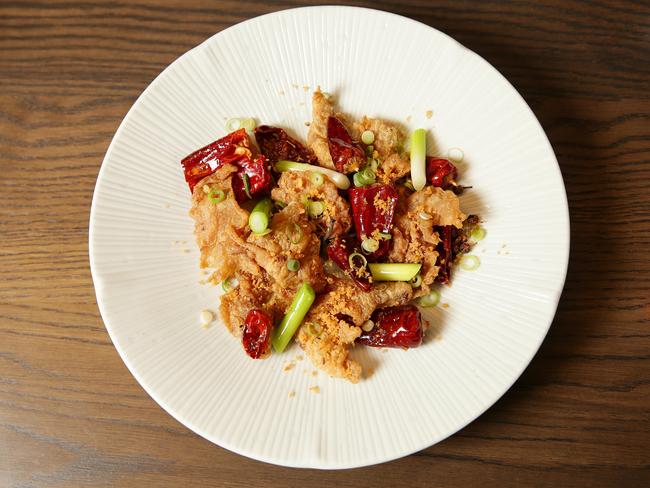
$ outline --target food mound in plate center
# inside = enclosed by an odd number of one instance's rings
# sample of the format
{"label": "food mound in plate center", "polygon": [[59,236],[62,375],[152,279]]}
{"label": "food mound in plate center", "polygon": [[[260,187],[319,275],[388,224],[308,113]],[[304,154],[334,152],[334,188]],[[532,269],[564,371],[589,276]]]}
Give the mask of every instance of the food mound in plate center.
{"label": "food mound in plate center", "polygon": [[350,357],[350,347],[394,347],[406,349],[421,345],[427,327],[413,301],[432,305],[436,287],[450,283],[453,262],[471,248],[470,233],[478,227],[478,216],[467,216],[460,210],[458,170],[448,159],[427,156],[424,130],[420,129],[411,134],[411,154],[404,151],[408,137],[399,125],[386,120],[365,118],[355,121],[335,110],[333,99],[318,89],[312,96],[312,117],[306,146],[279,127],[263,125],[253,129],[249,123],[181,160],[185,177],[192,193],[191,215],[200,252],[200,267],[214,269],[211,281],[222,283],[225,293],[221,298],[220,312],[228,330],[241,341],[244,350],[253,360],[282,353],[294,339],[316,366],[331,375],[356,382],[362,377],[362,366]]}

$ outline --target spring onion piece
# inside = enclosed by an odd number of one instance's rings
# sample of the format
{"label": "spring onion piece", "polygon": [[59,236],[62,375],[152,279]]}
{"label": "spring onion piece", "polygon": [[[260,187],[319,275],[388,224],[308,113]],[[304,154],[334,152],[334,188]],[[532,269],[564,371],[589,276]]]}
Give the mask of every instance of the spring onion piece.
{"label": "spring onion piece", "polygon": [[361,140],[365,145],[369,145],[373,143],[375,139],[375,135],[372,131],[368,130],[365,130],[361,135]]}
{"label": "spring onion piece", "polygon": [[379,242],[376,239],[372,238],[367,238],[369,239],[364,239],[361,244],[362,249],[369,254],[374,252],[378,250],[379,246]]}
{"label": "spring onion piece", "polygon": [[231,118],[226,121],[226,122],[225,126],[228,131],[232,132],[237,130],[241,128],[242,124],[240,119],[238,118]]}
{"label": "spring onion piece", "polygon": [[417,191],[422,190],[426,184],[426,169],[425,165],[426,153],[426,131],[420,128],[415,130],[411,135],[410,159],[411,163],[411,175],[413,187]]}
{"label": "spring onion piece", "polygon": [[310,174],[310,178],[313,184],[317,186],[321,186],[323,184],[324,180],[324,179],[323,175],[317,172],[313,172]]}
{"label": "spring onion piece", "polygon": [[221,285],[224,292],[228,293],[228,292],[237,287],[239,283],[236,277],[229,277],[225,279],[224,279]]}
{"label": "spring onion piece", "polygon": [[253,199],[250,190],[250,179],[248,175],[244,173],[242,176],[242,178],[244,185],[244,190],[246,194],[249,199]]}
{"label": "spring onion piece", "polygon": [[408,189],[412,191],[414,191],[414,188],[412,182],[410,178],[407,178],[403,185]]}
{"label": "spring onion piece", "polygon": [[310,201],[307,206],[307,211],[309,216],[313,218],[316,218],[322,215],[325,209],[325,205],[322,202],[318,201]]}
{"label": "spring onion piece", "polygon": [[376,179],[376,176],[374,172],[371,167],[367,167],[360,171],[360,176],[362,180],[364,183],[369,185],[374,183]]}
{"label": "spring onion piece", "polygon": [[371,167],[367,166],[365,168],[357,173],[353,177],[353,181],[356,187],[359,187],[374,184],[376,180],[376,176],[374,172]]}
{"label": "spring onion piece", "polygon": [[369,266],[372,277],[374,281],[410,281],[420,270],[422,264],[398,263],[370,263]]}
{"label": "spring onion piece", "polygon": [[224,191],[221,189],[217,188],[213,188],[208,194],[208,198],[210,199],[212,203],[217,204],[222,203],[220,202],[224,201],[226,196]]}
{"label": "spring onion piece", "polygon": [[371,158],[371,159],[369,162],[369,168],[374,172],[376,172],[378,168],[379,164],[379,162],[377,159]]}
{"label": "spring onion piece", "polygon": [[417,288],[421,286],[422,284],[422,278],[420,274],[417,274],[410,282],[412,287],[415,288]]}
{"label": "spring onion piece", "polygon": [[389,233],[383,232],[379,232],[379,236],[384,240],[388,240],[392,239],[392,235]]}
{"label": "spring onion piece", "polygon": [[344,190],[349,188],[350,184],[349,180],[346,175],[330,169],[304,163],[294,162],[295,161],[280,160],[275,165],[275,170],[279,172],[292,171],[311,171],[320,173],[327,177],[340,189]]}
{"label": "spring onion piece", "polygon": [[287,268],[291,271],[298,271],[300,267],[300,263],[298,260],[294,259],[289,259],[287,262]]}
{"label": "spring onion piece", "polygon": [[250,118],[242,118],[244,119],[240,119],[240,126],[249,132],[251,132],[255,129],[256,125],[254,119]]}
{"label": "spring onion piece", "polygon": [[460,267],[465,270],[469,271],[473,271],[477,269],[480,265],[480,261],[478,257],[473,255],[464,255],[460,261]]}
{"label": "spring onion piece", "polygon": [[439,303],[440,299],[440,294],[436,291],[432,291],[430,294],[423,296],[418,299],[418,305],[426,308],[435,306]]}
{"label": "spring onion piece", "polygon": [[418,217],[423,220],[430,220],[433,218],[432,215],[426,212],[422,211],[421,210],[418,214]]}
{"label": "spring onion piece", "polygon": [[464,153],[462,149],[455,147],[448,149],[448,159],[456,163],[459,163],[463,161],[464,157]]}
{"label": "spring onion piece", "polygon": [[287,205],[285,202],[281,201],[277,200],[279,201],[274,201],[275,206],[279,209],[281,210],[285,208]]}
{"label": "spring onion piece", "polygon": [[257,203],[250,214],[248,222],[249,227],[254,234],[261,234],[266,232],[268,228],[270,214],[273,206],[272,200],[268,198],[264,198]]}
{"label": "spring onion piece", "polygon": [[302,239],[303,235],[302,228],[297,224],[295,223],[289,227],[288,231],[289,239],[292,244],[299,244]]}
{"label": "spring onion piece", "polygon": [[318,323],[314,322],[310,322],[306,324],[306,334],[312,337],[319,337],[322,331],[322,326]]}
{"label": "spring onion piece", "polygon": [[311,285],[307,283],[303,283],[298,290],[287,312],[278,327],[277,332],[273,338],[272,343],[276,352],[283,352],[299,327],[314,301],[316,295],[314,290]]}
{"label": "spring onion piece", "polygon": [[370,157],[373,153],[374,151],[374,145],[371,144],[366,147],[366,155]]}
{"label": "spring onion piece", "polygon": [[486,235],[486,230],[481,227],[476,227],[472,232],[470,235],[470,238],[475,241],[480,241],[484,239]]}
{"label": "spring onion piece", "polygon": [[[362,254],[358,253],[355,252],[350,255],[348,259],[349,264],[351,268],[362,268],[366,266],[367,264],[367,259]],[[361,266],[359,266],[355,263],[355,259],[357,259],[357,258],[362,262]]]}

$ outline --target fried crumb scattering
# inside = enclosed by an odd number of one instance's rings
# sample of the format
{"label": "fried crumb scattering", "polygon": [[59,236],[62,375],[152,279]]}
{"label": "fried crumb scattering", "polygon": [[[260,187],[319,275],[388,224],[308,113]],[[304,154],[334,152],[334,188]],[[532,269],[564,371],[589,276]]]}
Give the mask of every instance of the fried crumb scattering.
{"label": "fried crumb scattering", "polygon": [[295,363],[293,362],[289,362],[284,365],[283,370],[285,372],[287,372],[291,370],[295,367]]}
{"label": "fried crumb scattering", "polygon": [[291,398],[295,397],[296,394],[295,391],[291,391],[288,393],[288,397]]}
{"label": "fried crumb scattering", "polygon": [[213,322],[214,318],[214,313],[207,309],[205,309],[200,312],[199,316],[201,324],[203,328],[208,328],[211,323]]}
{"label": "fried crumb scattering", "polygon": [[318,386],[314,386],[309,388],[309,391],[316,394],[320,393],[320,388]]}
{"label": "fried crumb scattering", "polygon": [[425,113],[425,115],[427,119],[431,119],[433,115],[433,111],[431,110],[427,110]]}

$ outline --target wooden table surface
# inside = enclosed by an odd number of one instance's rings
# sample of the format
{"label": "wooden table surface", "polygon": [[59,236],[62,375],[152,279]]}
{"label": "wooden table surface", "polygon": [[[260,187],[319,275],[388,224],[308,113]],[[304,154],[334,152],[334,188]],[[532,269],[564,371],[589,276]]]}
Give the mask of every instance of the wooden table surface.
{"label": "wooden table surface", "polygon": [[559,160],[566,185],[571,213],[571,257],[566,286],[552,330],[535,359],[516,385],[482,417],[444,442],[406,458],[375,467],[335,472],[289,469],[260,463],[226,451],[197,436],[166,414],[141,388],[122,363],[105,330],[96,305],[87,256],[88,220],[93,188],[104,153],[123,116],[147,84],[174,59],[215,32],[253,16],[293,6],[291,2],[193,1],[1,0],[0,13],[0,487],[138,486],[244,487],[499,486],[650,486],[650,245],[650,6],[648,2],[544,1],[355,2],[415,18],[449,34],[496,66],[524,96],[545,128]]}

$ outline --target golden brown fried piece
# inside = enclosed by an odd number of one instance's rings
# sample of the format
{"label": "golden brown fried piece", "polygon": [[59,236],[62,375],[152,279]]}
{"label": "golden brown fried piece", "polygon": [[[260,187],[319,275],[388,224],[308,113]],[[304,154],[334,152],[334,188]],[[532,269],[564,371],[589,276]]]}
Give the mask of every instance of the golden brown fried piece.
{"label": "golden brown fried piece", "polygon": [[369,319],[376,308],[403,305],[412,299],[412,287],[406,283],[383,283],[375,285],[370,292],[362,292],[351,280],[331,278],[331,284],[327,292],[319,297],[307,316],[298,334],[298,342],[315,365],[332,376],[344,378],[354,383],[358,382],[361,376],[362,369],[360,364],[350,358],[349,350],[361,332],[360,326]]}
{"label": "golden brown fried piece", "polygon": [[340,196],[336,185],[325,177],[321,185],[314,184],[309,173],[288,171],[282,174],[278,182],[278,186],[272,190],[272,199],[288,203],[294,203],[303,204],[305,199],[322,203],[324,207],[323,213],[317,217],[312,217],[312,221],[316,224],[316,233],[322,237],[331,237],[345,233],[349,230],[352,224],[349,203]]}

